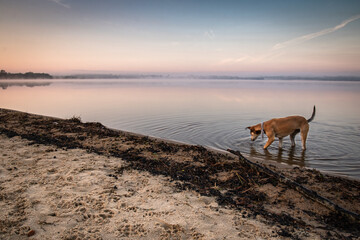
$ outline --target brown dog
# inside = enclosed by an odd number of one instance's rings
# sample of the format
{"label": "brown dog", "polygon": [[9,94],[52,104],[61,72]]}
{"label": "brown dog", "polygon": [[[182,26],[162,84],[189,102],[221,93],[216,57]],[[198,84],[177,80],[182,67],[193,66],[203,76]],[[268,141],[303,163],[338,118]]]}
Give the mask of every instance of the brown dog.
{"label": "brown dog", "polygon": [[276,137],[280,138],[279,139],[279,148],[282,148],[282,142],[283,138],[289,135],[291,140],[292,146],[295,146],[295,138],[296,134],[301,133],[302,147],[304,151],[306,148],[306,142],[307,136],[309,129],[309,123],[314,119],[316,110],[314,105],[312,116],[307,120],[301,116],[289,116],[284,118],[280,118],[272,119],[262,123],[252,126],[247,127],[247,129],[250,129],[251,139],[253,141],[255,141],[259,135],[263,136],[264,132],[267,135],[268,139],[267,143],[264,145],[264,149],[266,149],[272,144]]}

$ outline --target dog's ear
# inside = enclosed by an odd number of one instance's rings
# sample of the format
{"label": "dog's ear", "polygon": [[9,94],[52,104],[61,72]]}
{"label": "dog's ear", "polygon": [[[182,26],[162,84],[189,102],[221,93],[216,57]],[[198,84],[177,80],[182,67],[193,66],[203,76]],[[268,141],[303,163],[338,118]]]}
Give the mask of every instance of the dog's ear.
{"label": "dog's ear", "polygon": [[251,129],[251,127],[249,126],[244,129],[246,130],[247,129]]}

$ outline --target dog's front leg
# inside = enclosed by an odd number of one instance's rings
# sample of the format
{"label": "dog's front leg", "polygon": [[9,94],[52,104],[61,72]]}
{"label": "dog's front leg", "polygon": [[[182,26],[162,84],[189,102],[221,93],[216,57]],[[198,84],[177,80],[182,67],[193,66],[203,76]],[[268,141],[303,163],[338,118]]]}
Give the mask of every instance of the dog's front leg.
{"label": "dog's front leg", "polygon": [[268,136],[268,140],[266,144],[264,145],[264,149],[266,149],[274,142],[275,138],[275,136],[271,135],[272,136]]}
{"label": "dog's front leg", "polygon": [[282,148],[283,144],[283,138],[279,138],[279,148]]}

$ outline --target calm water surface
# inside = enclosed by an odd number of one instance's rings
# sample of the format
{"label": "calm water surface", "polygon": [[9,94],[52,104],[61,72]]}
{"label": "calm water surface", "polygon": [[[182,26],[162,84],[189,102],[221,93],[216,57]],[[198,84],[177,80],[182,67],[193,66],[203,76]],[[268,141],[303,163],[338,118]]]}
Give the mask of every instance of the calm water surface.
{"label": "calm water surface", "polygon": [[[0,107],[64,118],[79,116],[85,121],[98,121],[109,127],[194,144],[199,144],[219,149],[231,148],[242,152],[245,156],[312,168],[353,177],[360,179],[360,82],[281,80],[235,80],[149,79],[109,80],[99,79],[97,80],[78,80],[0,81]],[[246,127],[272,118],[293,115],[301,115],[308,119],[311,115],[313,104],[317,107],[315,120],[311,122],[306,151],[302,151],[300,137],[296,137],[297,147],[290,148],[290,138],[285,138],[283,150],[279,150],[277,141],[270,146],[268,152],[261,149],[267,139],[251,142]]]}

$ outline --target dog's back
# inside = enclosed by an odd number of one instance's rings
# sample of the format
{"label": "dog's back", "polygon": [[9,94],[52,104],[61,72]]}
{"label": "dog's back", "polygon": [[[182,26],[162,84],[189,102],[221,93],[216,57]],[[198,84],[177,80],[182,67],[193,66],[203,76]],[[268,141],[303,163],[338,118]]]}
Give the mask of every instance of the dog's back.
{"label": "dog's back", "polygon": [[270,125],[270,127],[277,137],[283,137],[287,136],[291,134],[296,130],[300,130],[308,125],[308,122],[304,117],[300,116],[288,116],[288,117],[272,119],[266,122]]}

